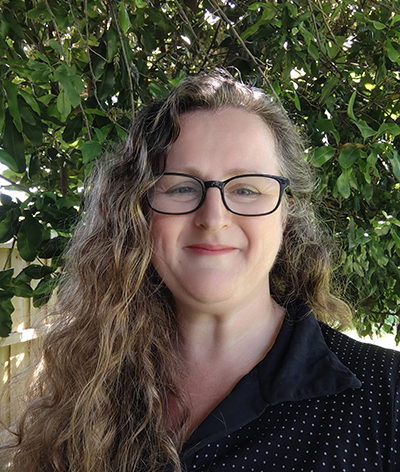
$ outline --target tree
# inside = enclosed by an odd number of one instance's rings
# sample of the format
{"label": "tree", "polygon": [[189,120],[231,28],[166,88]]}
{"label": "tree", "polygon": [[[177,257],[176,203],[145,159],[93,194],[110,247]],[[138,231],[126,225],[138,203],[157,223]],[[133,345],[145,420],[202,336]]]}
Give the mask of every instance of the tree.
{"label": "tree", "polygon": [[[309,147],[307,157],[316,168],[321,183],[314,199],[324,201],[322,215],[343,247],[342,257],[335,271],[336,277],[343,282],[343,295],[355,303],[355,324],[362,335],[383,331],[400,333],[400,220],[399,216],[400,146],[400,6],[397,1],[351,0],[279,0],[262,2],[203,0],[153,0],[43,0],[3,0],[0,13],[0,162],[8,167],[2,174],[11,188],[25,191],[28,197],[23,203],[1,194],[0,221],[0,242],[11,240],[29,266],[17,275],[11,269],[0,271],[0,335],[7,336],[11,328],[12,296],[33,297],[34,305],[39,307],[48,300],[57,282],[63,262],[63,251],[79,214],[80,197],[84,181],[97,157],[114,143],[125,138],[130,121],[140,104],[164,94],[188,74],[218,66],[227,67],[246,82],[260,87],[281,100],[307,139]],[[40,263],[42,258],[51,259],[50,267]],[[33,290],[31,282],[40,281]]]}

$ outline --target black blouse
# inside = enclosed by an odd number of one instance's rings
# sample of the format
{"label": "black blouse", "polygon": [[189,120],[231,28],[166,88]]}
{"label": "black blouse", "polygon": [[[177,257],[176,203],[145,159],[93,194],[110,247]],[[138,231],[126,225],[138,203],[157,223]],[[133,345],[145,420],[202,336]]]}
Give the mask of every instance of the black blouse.
{"label": "black blouse", "polygon": [[202,423],[185,444],[181,456],[183,471],[226,472],[231,471],[262,472],[276,471],[315,472],[348,471],[363,472],[400,472],[400,396],[399,373],[400,353],[356,341],[316,321],[305,305],[291,307],[273,347],[264,359],[250,372],[242,378],[232,391]]}

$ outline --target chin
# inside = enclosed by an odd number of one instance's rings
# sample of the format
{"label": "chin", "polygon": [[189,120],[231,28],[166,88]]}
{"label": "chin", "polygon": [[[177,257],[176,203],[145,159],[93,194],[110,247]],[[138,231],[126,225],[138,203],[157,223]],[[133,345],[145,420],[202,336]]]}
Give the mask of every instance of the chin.
{"label": "chin", "polygon": [[194,289],[186,291],[189,300],[191,299],[196,305],[204,307],[209,307],[213,306],[222,308],[222,306],[226,306],[232,304],[236,298],[238,291],[233,289],[230,287],[222,287],[221,284],[212,284],[212,286],[206,287],[200,287],[198,286]]}

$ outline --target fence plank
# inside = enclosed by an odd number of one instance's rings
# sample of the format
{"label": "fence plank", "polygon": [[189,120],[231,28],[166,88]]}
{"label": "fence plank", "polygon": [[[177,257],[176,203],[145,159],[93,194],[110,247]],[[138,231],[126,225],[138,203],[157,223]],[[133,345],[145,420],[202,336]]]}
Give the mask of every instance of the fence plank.
{"label": "fence plank", "polygon": [[10,373],[10,346],[0,347],[0,372],[1,384],[2,388],[0,394],[0,409],[1,419],[8,427],[10,424],[10,413],[9,409],[10,405],[10,389],[7,383]]}
{"label": "fence plank", "polygon": [[[35,330],[32,328],[32,324],[36,321],[39,311],[33,307],[30,299],[18,297],[13,297],[12,302],[15,309],[12,315],[13,324],[10,336],[6,338],[0,338],[0,412],[2,412],[1,419],[9,425],[15,421],[21,409],[21,400],[26,390],[26,382],[20,378],[20,374],[30,362],[31,348],[32,340],[36,338]],[[27,266],[26,262],[20,257],[17,250],[12,248],[10,244],[0,244],[0,269],[14,268],[14,275],[16,275]],[[8,378],[17,378],[18,382],[7,384]]]}

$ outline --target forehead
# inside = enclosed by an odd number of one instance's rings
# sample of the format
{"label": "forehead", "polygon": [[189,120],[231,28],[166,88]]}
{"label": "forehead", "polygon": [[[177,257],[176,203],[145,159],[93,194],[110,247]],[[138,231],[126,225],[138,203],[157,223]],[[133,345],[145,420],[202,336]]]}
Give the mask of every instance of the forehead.
{"label": "forehead", "polygon": [[200,109],[184,113],[180,117],[180,122],[181,132],[188,133],[188,132],[195,133],[196,129],[199,133],[206,132],[210,124],[215,133],[219,134],[235,136],[239,130],[241,134],[251,129],[254,133],[266,135],[272,138],[272,133],[270,129],[260,116],[256,114],[241,108],[227,106],[220,109],[214,110],[204,109]]}
{"label": "forehead", "polygon": [[198,110],[183,114],[180,120],[181,127],[179,136],[173,145],[166,159],[166,171],[182,171],[182,167],[191,167],[229,171],[229,169],[242,169],[250,173],[279,173],[279,164],[273,135],[266,123],[257,115],[238,108],[229,107],[219,110]]}

